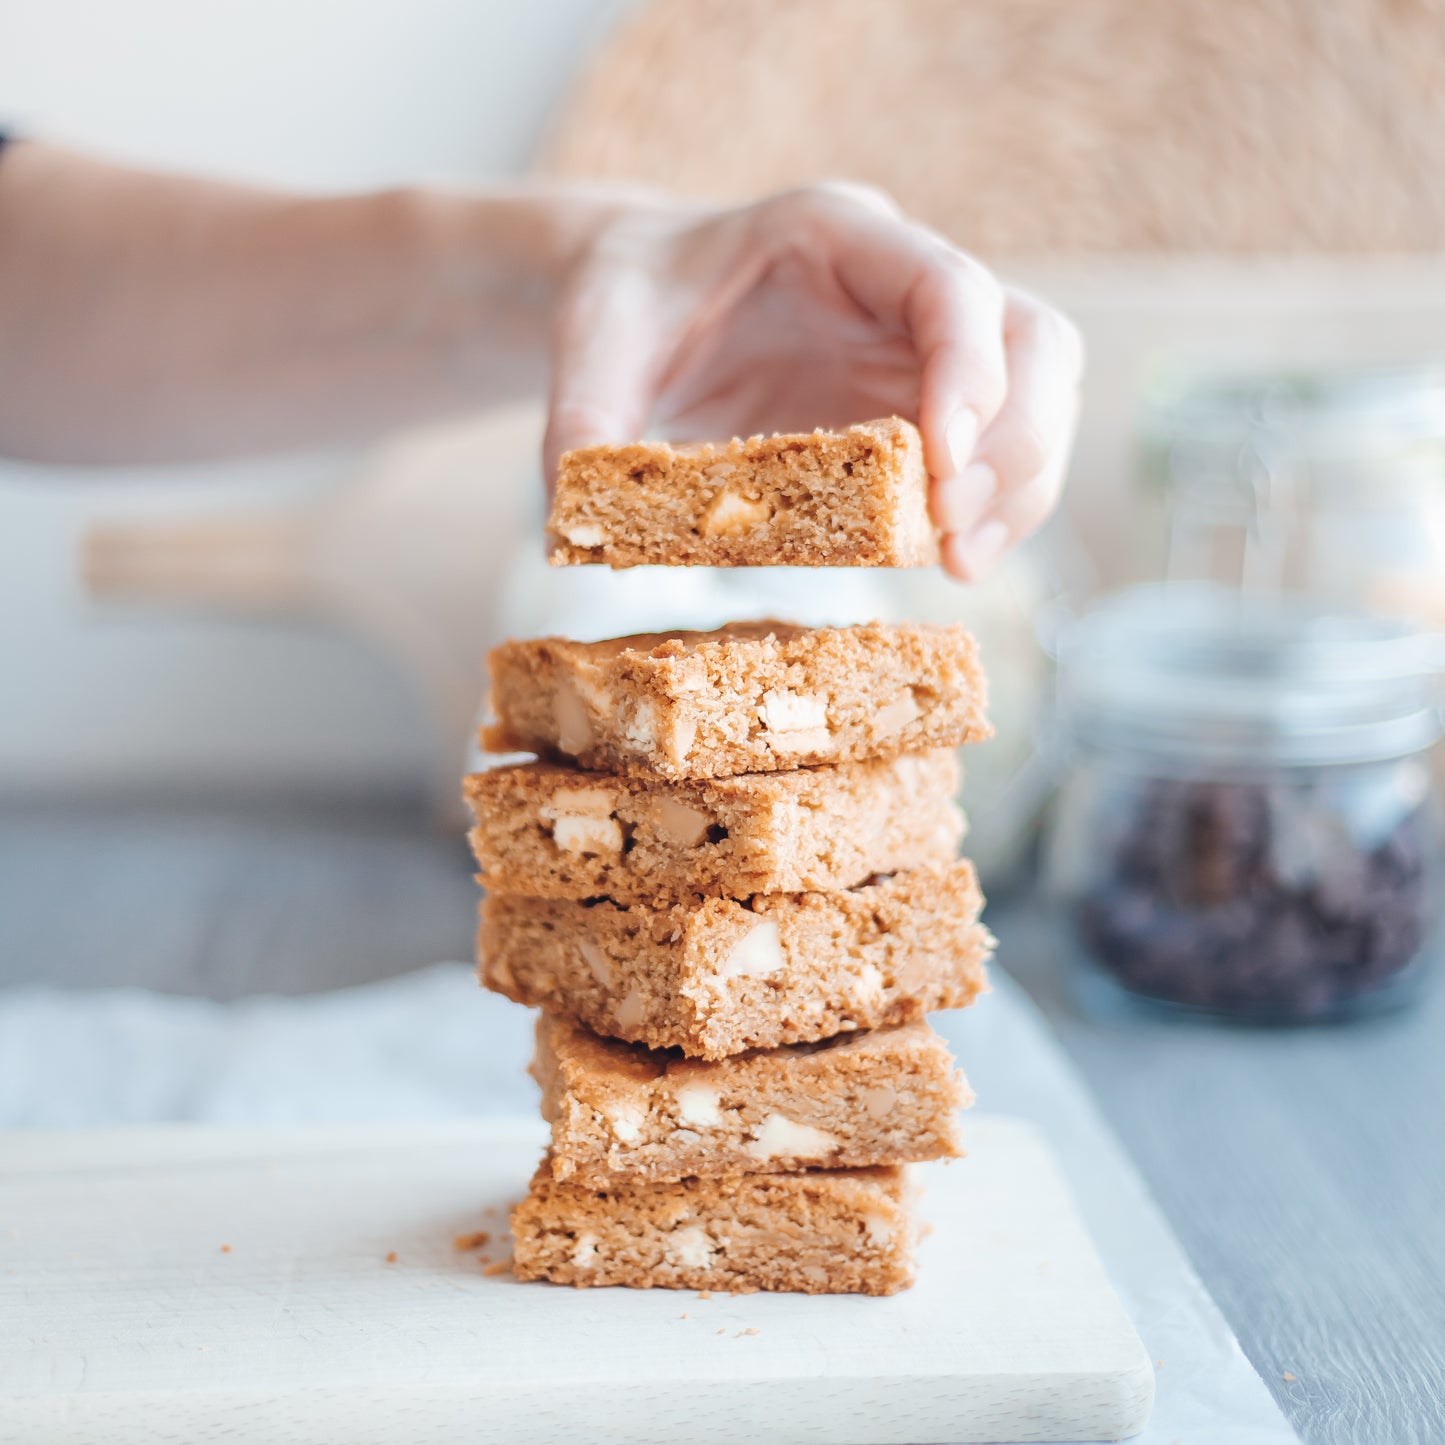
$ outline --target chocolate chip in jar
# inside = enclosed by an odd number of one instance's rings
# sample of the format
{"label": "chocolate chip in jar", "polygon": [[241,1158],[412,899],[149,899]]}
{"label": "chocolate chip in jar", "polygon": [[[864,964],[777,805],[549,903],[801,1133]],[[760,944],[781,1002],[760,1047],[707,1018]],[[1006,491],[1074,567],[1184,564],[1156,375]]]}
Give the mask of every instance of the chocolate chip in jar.
{"label": "chocolate chip in jar", "polygon": [[1145,601],[1127,595],[1084,622],[1060,651],[1061,717],[1069,744],[1069,772],[1058,798],[1049,852],[1052,881],[1074,935],[1091,966],[1142,999],[1258,1022],[1302,1022],[1337,1017],[1405,998],[1424,966],[1435,921],[1442,843],[1429,755],[1440,733],[1436,676],[1402,626],[1373,619],[1324,619],[1292,605],[1221,599],[1214,589],[1151,589]]}
{"label": "chocolate chip in jar", "polygon": [[[1294,782],[1274,780],[1248,784],[1152,779],[1138,829],[1118,853],[1119,869],[1101,862],[1099,884],[1078,900],[1076,923],[1096,960],[1131,990],[1153,998],[1205,1008],[1304,1018],[1321,1015],[1409,967],[1425,943],[1434,903],[1422,864],[1423,800],[1370,852],[1357,847],[1329,789],[1309,775]],[[1301,835],[1313,838],[1307,854],[1301,848]]]}

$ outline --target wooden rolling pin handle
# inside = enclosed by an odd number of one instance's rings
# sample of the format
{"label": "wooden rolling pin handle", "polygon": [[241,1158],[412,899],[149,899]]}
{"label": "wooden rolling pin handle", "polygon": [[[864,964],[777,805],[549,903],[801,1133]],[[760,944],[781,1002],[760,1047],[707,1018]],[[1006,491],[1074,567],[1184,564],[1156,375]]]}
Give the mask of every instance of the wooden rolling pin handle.
{"label": "wooden rolling pin handle", "polygon": [[80,570],[85,593],[92,601],[197,606],[253,614],[297,615],[315,613],[320,603],[313,580],[314,518],[309,507],[292,510],[244,514],[175,523],[101,523],[89,528],[81,540]]}

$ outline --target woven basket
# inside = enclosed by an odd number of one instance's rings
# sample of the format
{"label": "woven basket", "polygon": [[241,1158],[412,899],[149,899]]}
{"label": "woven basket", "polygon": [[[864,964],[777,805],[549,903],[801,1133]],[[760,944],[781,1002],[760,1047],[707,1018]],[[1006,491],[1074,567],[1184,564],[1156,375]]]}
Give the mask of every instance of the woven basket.
{"label": "woven basket", "polygon": [[882,184],[908,209],[975,251],[994,257],[1128,252],[1345,253],[1445,251],[1445,0],[745,0],[649,0],[603,46],[560,116],[542,161],[549,174],[639,180],[701,195],[742,198],[829,174]]}

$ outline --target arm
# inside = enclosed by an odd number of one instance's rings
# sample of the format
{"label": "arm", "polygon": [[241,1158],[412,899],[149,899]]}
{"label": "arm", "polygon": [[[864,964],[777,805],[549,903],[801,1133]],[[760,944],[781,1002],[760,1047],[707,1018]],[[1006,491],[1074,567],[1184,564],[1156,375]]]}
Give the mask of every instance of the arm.
{"label": "arm", "polygon": [[377,433],[393,425],[540,392],[546,385],[548,322],[562,277],[581,246],[616,205],[584,194],[463,196],[419,189],[315,199],[109,165],[38,142],[8,146],[0,167],[0,454],[77,463],[159,462],[324,443]]}
{"label": "arm", "polygon": [[470,195],[413,189],[339,198],[306,198],[126,169],[28,142],[8,148],[0,167],[0,453],[76,463],[163,461],[334,442],[551,388],[544,465],[549,476],[564,449],[589,442],[632,440],[650,430],[687,438],[805,429],[898,414],[920,424],[947,569],[973,581],[1051,512],[1062,484],[1075,421],[1082,352],[1076,330],[1046,304],[1000,285],[984,267],[868,189],[844,184],[816,185],[730,209],[660,196],[554,186]]}

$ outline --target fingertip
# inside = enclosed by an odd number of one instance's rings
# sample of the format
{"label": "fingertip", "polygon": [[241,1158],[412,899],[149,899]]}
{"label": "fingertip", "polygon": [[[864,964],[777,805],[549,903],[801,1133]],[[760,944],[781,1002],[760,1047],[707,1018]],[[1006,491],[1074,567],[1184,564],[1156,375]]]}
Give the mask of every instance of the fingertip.
{"label": "fingertip", "polygon": [[977,412],[968,405],[958,407],[947,423],[945,429],[946,449],[953,473],[961,474],[970,463],[977,445],[981,429],[981,420]]}
{"label": "fingertip", "polygon": [[955,472],[950,455],[947,436],[947,416],[930,416],[925,409],[918,419],[918,428],[923,441],[925,469],[929,477],[935,484]]}
{"label": "fingertip", "polygon": [[565,443],[553,434],[550,428],[544,437],[542,448],[542,472],[546,495],[549,505],[553,497],[561,468],[562,457],[569,451],[574,449],[570,443]]}
{"label": "fingertip", "polygon": [[937,481],[960,473],[971,459],[982,429],[981,420],[977,411],[966,405],[952,407],[933,402],[920,409],[919,430],[923,440],[925,465],[929,476]]}
{"label": "fingertip", "polygon": [[565,455],[578,449],[635,439],[627,423],[595,405],[575,402],[554,403],[549,415],[542,446],[543,468],[550,495]]}
{"label": "fingertip", "polygon": [[930,513],[935,524],[945,533],[966,534],[977,526],[996,498],[998,491],[998,477],[989,463],[976,461],[968,464],[958,473],[935,482],[930,489]]}
{"label": "fingertip", "polygon": [[945,573],[955,581],[966,584],[972,581],[967,562],[960,549],[961,538],[958,534],[948,533],[943,535],[940,541],[940,561]]}
{"label": "fingertip", "polygon": [[627,429],[625,420],[614,413],[616,409],[589,401],[559,400],[552,405],[549,415],[547,433],[550,443],[556,446],[558,454],[584,446],[620,440]]}
{"label": "fingertip", "polygon": [[1007,548],[1010,536],[1008,527],[999,519],[993,518],[983,522],[970,533],[949,533],[943,539],[940,550],[945,570],[958,581],[975,585],[984,580],[993,572]]}
{"label": "fingertip", "polygon": [[939,269],[915,291],[911,320],[922,367],[919,413],[924,421],[937,425],[946,455],[949,427],[965,425],[954,420],[965,412],[971,413],[979,431],[985,430],[1002,408],[1008,392],[1008,364],[1001,293],[985,271],[979,280],[976,266],[961,275],[955,265]]}

